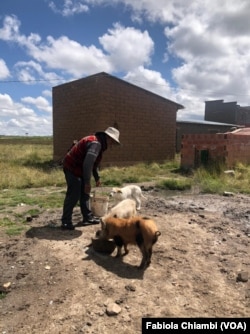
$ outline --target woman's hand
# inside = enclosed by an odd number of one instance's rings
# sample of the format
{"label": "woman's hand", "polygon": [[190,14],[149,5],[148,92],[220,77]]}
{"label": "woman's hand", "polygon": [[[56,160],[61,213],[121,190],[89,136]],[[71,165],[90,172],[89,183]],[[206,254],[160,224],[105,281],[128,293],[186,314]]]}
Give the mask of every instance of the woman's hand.
{"label": "woman's hand", "polygon": [[99,180],[97,181],[96,182],[96,187],[100,187],[101,185],[101,181]]}

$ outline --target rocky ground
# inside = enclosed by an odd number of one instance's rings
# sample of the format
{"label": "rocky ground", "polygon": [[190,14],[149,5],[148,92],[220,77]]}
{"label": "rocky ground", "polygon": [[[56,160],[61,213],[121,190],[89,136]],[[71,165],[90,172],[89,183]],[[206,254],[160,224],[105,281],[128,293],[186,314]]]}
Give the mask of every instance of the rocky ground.
{"label": "rocky ground", "polygon": [[[153,218],[162,234],[154,247],[151,266],[144,271],[137,270],[142,256],[135,246],[129,246],[130,253],[121,260],[114,258],[115,253],[108,255],[97,253],[88,245],[99,226],[78,227],[73,231],[61,231],[60,226],[61,210],[49,210],[38,216],[30,219],[28,231],[19,236],[10,238],[0,229],[0,297],[0,334],[26,334],[93,333],[114,334],[141,333],[141,317],[250,317],[250,197],[241,195],[227,196],[190,194],[166,197],[153,190],[144,193],[148,199],[143,199],[141,214],[149,216]],[[73,215],[75,224],[81,219],[78,208]]]}

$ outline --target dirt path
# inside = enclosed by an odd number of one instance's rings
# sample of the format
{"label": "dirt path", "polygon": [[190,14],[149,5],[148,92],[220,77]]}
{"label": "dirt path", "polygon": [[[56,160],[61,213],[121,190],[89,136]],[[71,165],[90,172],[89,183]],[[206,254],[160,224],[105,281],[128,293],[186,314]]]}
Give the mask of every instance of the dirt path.
{"label": "dirt path", "polygon": [[[143,202],[141,214],[153,217],[162,234],[154,247],[151,266],[143,273],[137,269],[142,257],[136,247],[130,246],[130,252],[122,261],[114,258],[114,254],[108,256],[94,252],[90,246],[86,248],[99,226],[77,227],[75,231],[61,231],[59,227],[61,210],[48,211],[31,221],[29,230],[21,236],[9,238],[0,229],[0,286],[2,291],[7,291],[7,297],[0,299],[0,334],[12,334],[96,333],[110,334],[117,333],[141,333],[141,317],[250,317],[250,197],[239,195],[228,197],[213,195],[190,195],[165,198],[152,191]],[[75,223],[81,219],[77,209],[74,215]],[[11,286],[7,289],[2,287],[7,283]]]}

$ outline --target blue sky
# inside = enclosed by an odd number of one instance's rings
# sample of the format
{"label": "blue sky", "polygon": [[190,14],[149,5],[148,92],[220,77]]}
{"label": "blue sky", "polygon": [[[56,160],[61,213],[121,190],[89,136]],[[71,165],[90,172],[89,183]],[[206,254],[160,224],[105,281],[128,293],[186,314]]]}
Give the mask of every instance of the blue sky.
{"label": "blue sky", "polygon": [[0,135],[52,135],[52,87],[67,82],[101,72],[106,72],[183,105],[184,109],[178,111],[177,120],[203,120],[206,100],[222,99],[226,102],[236,101],[242,106],[250,106],[250,0],[244,0],[166,0],[17,0],[0,1]]}

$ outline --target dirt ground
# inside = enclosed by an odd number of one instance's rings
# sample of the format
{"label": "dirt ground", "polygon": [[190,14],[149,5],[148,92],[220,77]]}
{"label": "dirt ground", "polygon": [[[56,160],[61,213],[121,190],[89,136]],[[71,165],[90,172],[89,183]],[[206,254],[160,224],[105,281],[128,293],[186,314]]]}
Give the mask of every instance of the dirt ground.
{"label": "dirt ground", "polygon": [[[129,246],[130,253],[121,260],[114,258],[115,253],[108,255],[97,253],[88,245],[99,226],[95,225],[78,227],[73,231],[61,231],[60,226],[61,210],[49,210],[36,217],[31,217],[28,231],[17,237],[9,237],[0,230],[0,290],[6,294],[5,298],[0,299],[0,334],[42,333],[47,334],[72,333],[115,334],[141,333],[141,317],[250,317],[250,197],[242,195],[225,196],[194,194],[179,195],[167,197],[151,188],[144,187],[144,193],[147,198],[142,201],[141,215],[153,218],[162,234],[154,246],[151,266],[144,271],[137,270],[142,256],[135,246]],[[74,213],[74,224],[82,220],[78,208]]]}

